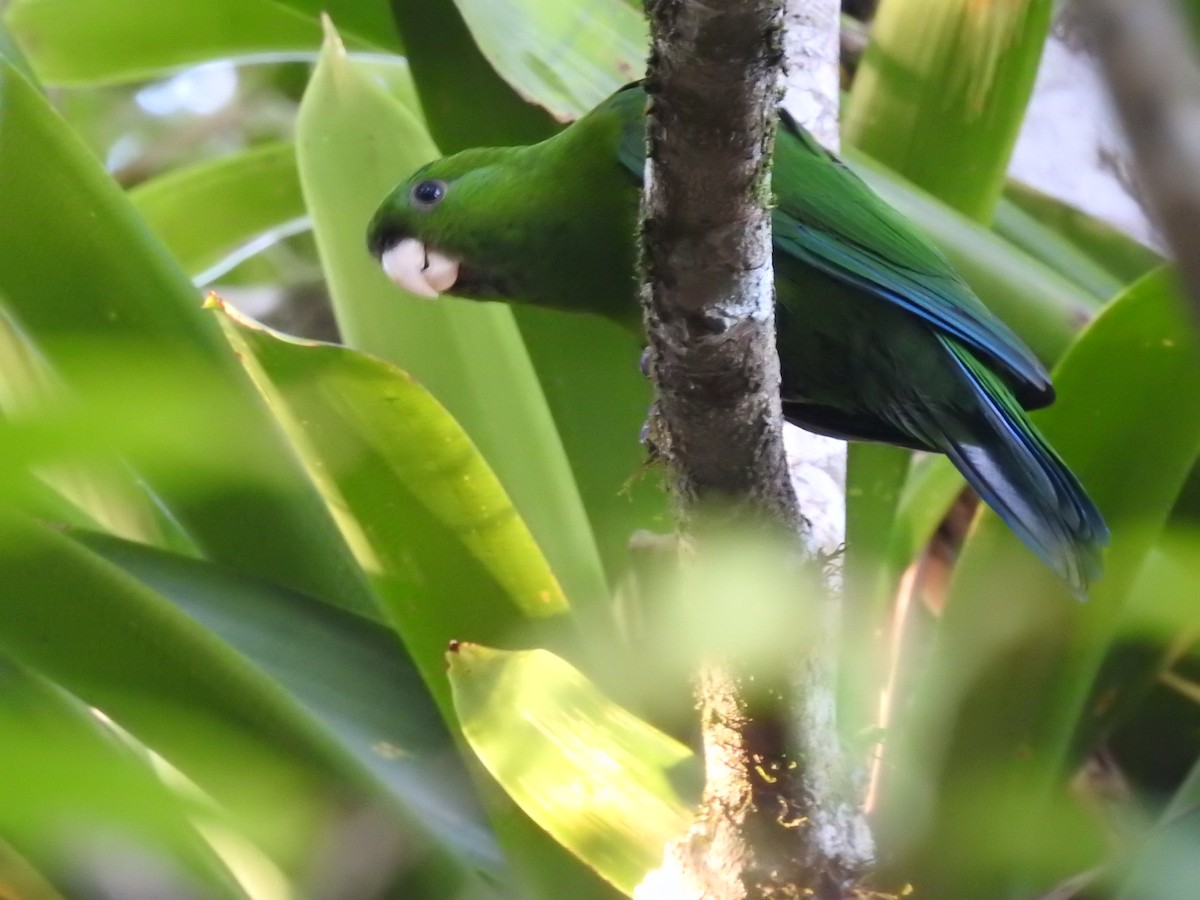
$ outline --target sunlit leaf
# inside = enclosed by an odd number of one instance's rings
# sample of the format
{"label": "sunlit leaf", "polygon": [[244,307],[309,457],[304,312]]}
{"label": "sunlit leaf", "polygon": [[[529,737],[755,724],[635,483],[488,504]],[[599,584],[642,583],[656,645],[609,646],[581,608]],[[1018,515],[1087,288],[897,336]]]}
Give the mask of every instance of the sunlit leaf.
{"label": "sunlit leaf", "polygon": [[454,701],[467,739],[488,770],[534,820],[626,894],[662,861],[665,843],[685,833],[692,813],[672,788],[671,773],[692,760],[691,750],[611,702],[565,661],[545,651],[508,652],[462,643],[447,654]]}
{"label": "sunlit leaf", "polygon": [[[325,494],[363,568],[380,584],[381,597],[436,697],[443,692],[441,655],[447,642],[459,634],[501,636],[527,618],[559,615],[568,608],[562,590],[509,498],[464,431],[433,396],[407,374],[386,363],[343,347],[291,340],[260,327],[223,306],[222,325]],[[461,594],[456,603],[435,598]]]}
{"label": "sunlit leaf", "polygon": [[[535,623],[565,610],[565,599],[538,548],[471,442],[438,402],[406,374],[381,361],[342,347],[290,341],[261,329],[225,321],[228,333],[337,514],[339,523],[448,723],[458,730],[444,673],[443,653],[450,640],[475,637],[494,642],[546,642],[547,633]],[[520,873],[543,886],[533,896],[555,897],[554,890],[568,890],[580,898],[600,896],[589,882],[580,879],[576,861],[546,851],[553,846],[509,805],[490,796],[485,784],[483,795],[501,841]]]}
{"label": "sunlit leaf", "polygon": [[404,295],[385,276],[365,248],[367,224],[381,200],[398,181],[438,153],[414,116],[358,72],[332,36],[302,104],[296,139],[301,178],[342,335],[348,344],[397,364],[424,384],[462,425],[502,483],[575,603],[597,602],[605,593],[603,576],[590,527],[549,410],[510,310],[506,306],[445,299],[434,303]]}

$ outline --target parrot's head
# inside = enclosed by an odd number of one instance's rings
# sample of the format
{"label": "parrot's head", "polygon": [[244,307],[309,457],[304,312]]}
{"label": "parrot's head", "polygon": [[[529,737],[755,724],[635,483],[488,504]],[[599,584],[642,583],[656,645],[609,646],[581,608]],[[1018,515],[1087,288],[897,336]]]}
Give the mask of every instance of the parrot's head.
{"label": "parrot's head", "polygon": [[489,245],[502,241],[504,235],[495,231],[495,216],[488,212],[502,199],[501,182],[513,149],[493,148],[467,151],[426,164],[390,192],[374,215],[368,230],[368,249],[379,261],[388,277],[404,290],[421,297],[435,298],[444,293],[472,299],[499,299],[508,295],[503,272],[489,265]]}
{"label": "parrot's head", "polygon": [[615,140],[603,141],[605,134],[615,134],[620,122],[601,120],[604,130],[575,125],[541,144],[522,147],[472,149],[426,164],[397,186],[384,200],[368,227],[367,246],[392,281],[411,294],[433,298],[445,293],[469,299],[514,301],[569,311],[595,313],[637,328],[641,320],[635,290],[635,245],[638,187],[616,159]]}

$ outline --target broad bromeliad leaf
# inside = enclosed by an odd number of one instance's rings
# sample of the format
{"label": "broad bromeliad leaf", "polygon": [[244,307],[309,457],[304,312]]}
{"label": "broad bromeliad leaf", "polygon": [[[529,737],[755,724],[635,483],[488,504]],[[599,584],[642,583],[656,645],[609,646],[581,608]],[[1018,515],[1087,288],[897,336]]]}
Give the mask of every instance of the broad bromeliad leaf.
{"label": "broad bromeliad leaf", "polygon": [[[492,643],[543,645],[554,640],[542,623],[566,610],[566,599],[526,526],[464,431],[438,402],[409,376],[386,363],[343,347],[296,342],[222,315],[225,330],[332,506],[347,538],[452,730],[459,732],[444,673],[443,652],[450,641],[479,637]],[[565,894],[583,899],[603,896],[603,884],[538,830],[487,782],[476,779],[500,841],[531,896],[551,898]]]}
{"label": "broad bromeliad leaf", "polygon": [[[181,771],[254,828],[290,842],[298,839],[318,807],[331,803],[337,793],[363,786],[360,771],[279,688],[230,648],[153,591],[54,530],[19,515],[5,514],[0,524],[0,565],[6,586],[4,603],[0,605],[0,647],[14,660],[96,708]],[[296,817],[283,831],[270,806],[288,801],[294,791]]]}
{"label": "broad bromeliad leaf", "polygon": [[993,230],[1010,242],[1081,287],[1103,303],[1118,295],[1128,281],[1146,273],[1142,272],[1133,278],[1123,280],[1102,266],[1100,262],[1079,247],[1068,237],[1056,231],[1006,198],[1001,198],[996,208],[992,224]]}
{"label": "broad bromeliad leaf", "polygon": [[624,84],[642,77],[648,45],[648,28],[645,16],[620,0],[583,0],[549,3],[532,0],[453,0],[483,53],[497,71],[527,100],[544,106],[563,122],[582,116]]}
{"label": "broad bromeliad leaf", "polygon": [[178,169],[139,185],[128,194],[142,216],[196,282],[203,285],[231,268],[237,261],[266,246],[269,235],[283,237],[295,232],[298,224],[307,229],[305,208],[296,167],[294,147],[286,142],[269,143],[236,154]]}
{"label": "broad bromeliad leaf", "polygon": [[320,44],[320,26],[313,17],[301,15],[269,0],[181,0],[149,4],[136,0],[13,0],[5,15],[11,30],[26,51],[38,75],[46,84],[68,86],[126,82],[151,78],[166,71],[215,59],[274,56],[306,49],[311,54]]}
{"label": "broad bromeliad leaf", "polygon": [[627,895],[661,862],[667,842],[682,835],[691,823],[691,812],[671,784],[681,768],[696,764],[691,750],[609,700],[569,664],[545,650],[507,652],[463,642],[446,654],[455,705],[467,740],[492,775],[532,819]]}
{"label": "broad bromeliad leaf", "polygon": [[390,4],[396,0],[267,0],[270,4],[290,10],[318,23],[332,19],[349,38],[361,41],[383,50],[395,53],[402,51],[398,33],[390,11]]}
{"label": "broad bromeliad leaf", "polygon": [[464,428],[505,487],[575,604],[600,603],[606,592],[595,542],[556,428],[510,310],[504,305],[445,300],[434,303],[406,296],[387,279],[365,248],[366,227],[378,204],[395,183],[438,153],[414,115],[354,68],[332,31],[302,105],[296,136],[301,180],[342,335],[348,344],[403,367],[429,389]]}
{"label": "broad bromeliad leaf", "polygon": [[532,143],[550,136],[558,128],[552,116],[542,107],[527,102],[491,67],[452,0],[390,0],[390,9],[404,41],[428,128],[443,152],[450,153],[471,147]]}
{"label": "broad bromeliad leaf", "polygon": [[1165,262],[1162,255],[1107,223],[1061,201],[1022,184],[1010,181],[1006,187],[1005,202],[1000,205],[994,226],[999,234],[1005,234],[1007,229],[999,213],[1007,202],[1027,213],[1084,252],[1097,264],[1126,284],[1141,278]]}
{"label": "broad bromeliad leaf", "polygon": [[844,117],[844,139],[977,221],[989,221],[1003,189],[1009,160],[1030,95],[1052,14],[1053,0],[1014,0],[1002,3],[982,3],[966,0],[888,0],[872,23],[870,43],[858,70]]}
{"label": "broad bromeliad leaf", "polygon": [[[12,896],[39,898],[92,895],[120,869],[136,861],[145,867],[145,885],[157,884],[167,896],[173,888],[219,898],[247,897],[196,827],[200,818],[229,827],[234,822],[209,803],[175,794],[164,784],[147,757],[121,742],[100,716],[59,687],[0,653],[0,726],[6,738],[0,743],[0,786],[6,801],[0,805],[0,882]],[[20,854],[23,871],[15,871],[15,854]]]}
{"label": "broad bromeliad leaf", "polygon": [[127,538],[194,552],[194,546],[146,487],[112,449],[90,439],[98,422],[77,408],[42,356],[11,319],[0,297],[0,358],[6,362],[0,368],[0,492],[0,501],[61,524],[101,528]]}
{"label": "broad bromeliad leaf", "polygon": [[[931,823],[905,863],[926,874],[928,890],[958,897],[995,897],[1005,884],[1051,881],[1065,873],[1039,865],[1045,844],[1076,842],[1087,864],[1088,828],[1080,821],[1069,824],[1046,813],[1065,798],[1065,781],[1096,734],[1095,724],[1114,698],[1091,697],[1096,678],[1123,621],[1151,599],[1135,595],[1136,578],[1200,451],[1200,419],[1179,413],[1178,398],[1200,395],[1200,346],[1169,272],[1160,272],[1139,282],[1096,320],[1054,373],[1059,402],[1034,418],[1077,473],[1106,516],[1114,537],[1104,573],[1082,605],[1070,599],[1067,589],[1033,558],[993,514],[985,513],[965,551],[941,627],[941,635],[915,701],[915,712],[894,739],[892,794],[884,801],[886,834],[912,835],[911,811],[919,796],[939,798],[928,810]],[[1008,871],[997,880],[979,870],[978,848],[965,821],[988,821],[991,842],[1009,852]],[[922,769],[934,774],[934,784],[906,782]],[[983,790],[993,797],[987,812],[971,803]],[[1145,673],[1129,673],[1130,684],[1145,683]]]}
{"label": "broad bromeliad leaf", "polygon": [[20,72],[31,81],[35,81],[36,77],[26,55],[13,37],[4,20],[3,16],[0,16],[0,58],[6,59]]}
{"label": "broad bromeliad leaf", "polygon": [[[227,565],[364,612],[373,609],[373,600],[315,490],[292,458],[273,421],[215,325],[201,312],[196,291],[138,216],[126,196],[35,88],[8,64],[0,61],[0,238],[0,296],[21,333],[40,354],[71,399],[99,423],[96,439],[128,450],[127,459],[202,552]],[[148,423],[172,419],[182,429],[205,425],[205,444],[173,443],[170,430],[156,429],[154,454],[133,452],[145,442]],[[24,367],[26,361],[0,356],[0,372]],[[220,411],[209,420],[198,414]],[[196,402],[196,422],[188,404]]]}
{"label": "broad bromeliad leaf", "polygon": [[510,640],[527,620],[560,615],[567,610],[566,598],[548,564],[503,488],[463,429],[422,385],[390,364],[341,346],[293,340],[256,324],[215,300],[227,336],[317,483],[364,570],[374,582],[385,608],[444,713],[450,709],[442,661],[445,646],[454,639]]}
{"label": "broad bromeliad leaf", "polygon": [[73,531],[71,537],[157,592],[248,659],[254,666],[281,686],[392,798],[445,845],[471,864],[496,872],[502,868],[498,849],[483,820],[476,798],[469,792],[469,778],[421,678],[390,628],[275,586],[249,581],[210,564],[94,533]]}

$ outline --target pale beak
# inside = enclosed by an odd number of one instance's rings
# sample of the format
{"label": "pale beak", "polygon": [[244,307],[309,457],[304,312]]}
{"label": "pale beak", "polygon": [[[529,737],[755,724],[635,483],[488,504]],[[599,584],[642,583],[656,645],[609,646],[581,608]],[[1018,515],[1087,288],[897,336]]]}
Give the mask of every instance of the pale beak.
{"label": "pale beak", "polygon": [[451,289],[458,279],[460,263],[436,250],[427,248],[423,243],[413,238],[405,238],[382,254],[380,259],[384,272],[395,284],[412,294],[432,299]]}

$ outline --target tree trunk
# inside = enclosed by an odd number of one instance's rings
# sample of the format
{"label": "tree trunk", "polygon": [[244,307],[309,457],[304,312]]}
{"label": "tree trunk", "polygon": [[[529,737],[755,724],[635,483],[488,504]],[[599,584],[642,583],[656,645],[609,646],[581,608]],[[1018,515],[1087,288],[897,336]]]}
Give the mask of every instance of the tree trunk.
{"label": "tree trunk", "polygon": [[[768,531],[782,527],[800,538],[804,560],[812,566],[811,532],[793,492],[783,445],[778,362],[775,346],[769,171],[784,55],[783,0],[657,0],[649,5],[653,43],[646,87],[650,98],[643,220],[644,309],[657,399],[651,437],[668,465],[681,520],[703,555],[706,540],[729,525]],[[832,594],[813,589],[790,671],[765,669],[752,654],[719,653],[704,663],[697,681],[706,758],[706,789],[692,832],[668,848],[664,866],[642,885],[636,896],[681,898],[848,897],[871,855],[871,845],[837,737],[834,713],[837,606]],[[828,139],[836,130],[836,105],[817,91],[814,116]],[[796,9],[810,27],[817,7],[836,9],[836,2],[816,0]],[[837,13],[829,25],[836,59]]]}

